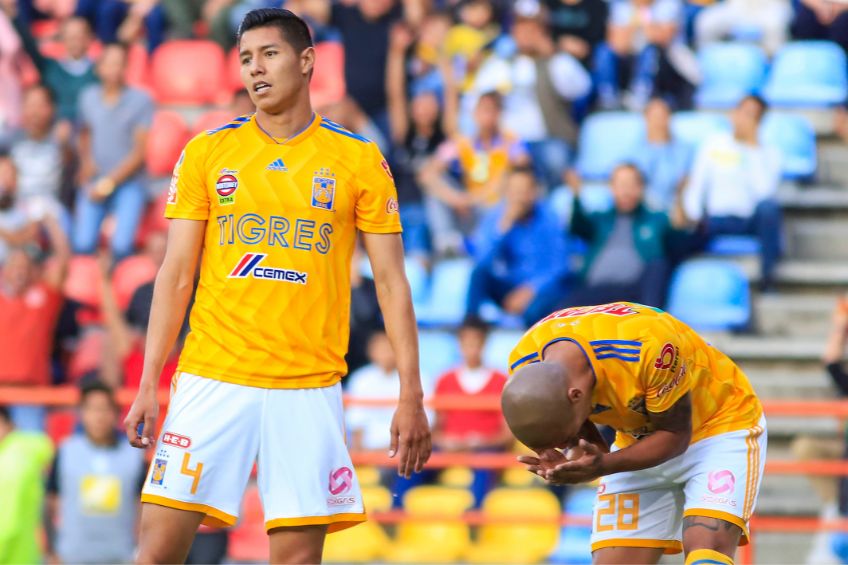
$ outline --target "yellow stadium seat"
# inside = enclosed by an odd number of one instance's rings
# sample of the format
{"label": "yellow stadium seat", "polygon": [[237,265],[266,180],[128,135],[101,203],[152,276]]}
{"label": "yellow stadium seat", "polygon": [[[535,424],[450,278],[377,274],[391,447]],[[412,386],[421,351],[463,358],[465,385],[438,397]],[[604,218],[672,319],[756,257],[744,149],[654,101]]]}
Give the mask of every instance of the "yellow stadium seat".
{"label": "yellow stadium seat", "polygon": [[[396,541],[385,555],[386,562],[394,563],[451,563],[462,560],[470,544],[470,529],[461,518],[462,514],[474,504],[473,495],[466,489],[435,486],[424,486],[414,488],[407,492],[404,498],[404,506],[410,518],[398,526]],[[425,518],[433,516],[444,517],[446,519],[437,521],[416,518]]]}
{"label": "yellow stadium seat", "polygon": [[[490,492],[483,502],[482,513],[488,518],[513,520],[524,518],[530,520],[526,523],[494,523],[481,526],[478,543],[471,548],[466,555],[466,560],[471,563],[506,563],[523,564],[536,563],[546,558],[557,546],[560,528],[558,520],[561,516],[561,508],[558,500],[551,492],[543,488],[499,488]],[[549,519],[550,523],[534,523],[532,520]]]}
{"label": "yellow stadium seat", "polygon": [[380,484],[380,472],[378,468],[369,466],[364,467],[358,467],[355,469],[357,478],[361,487],[372,486]]}
{"label": "yellow stadium seat", "polygon": [[[360,563],[367,563],[381,560],[386,549],[390,544],[390,540],[382,526],[370,518],[368,522],[328,535],[325,542],[323,557],[325,562]],[[392,495],[386,488],[379,486],[362,487],[363,501],[368,512],[390,510],[392,503]]]}
{"label": "yellow stadium seat", "polygon": [[545,484],[544,480],[540,477],[529,472],[523,468],[510,468],[505,470],[502,476],[502,482],[505,486],[512,487],[529,487],[534,486],[538,487]]}
{"label": "yellow stadium seat", "polygon": [[458,488],[468,488],[472,485],[474,478],[473,472],[468,467],[459,467],[458,466],[445,468],[439,475],[439,483],[444,486]]}

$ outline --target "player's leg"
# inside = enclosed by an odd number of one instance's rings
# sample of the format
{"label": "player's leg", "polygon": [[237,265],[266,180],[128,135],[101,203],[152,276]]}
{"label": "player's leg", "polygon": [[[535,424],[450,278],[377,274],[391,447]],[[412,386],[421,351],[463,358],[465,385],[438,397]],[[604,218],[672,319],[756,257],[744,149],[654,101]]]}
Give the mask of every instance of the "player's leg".
{"label": "player's leg", "polygon": [[664,553],[679,553],[682,548],[679,537],[683,498],[682,490],[677,486],[669,483],[662,474],[651,469],[643,471],[617,474],[603,478],[598,490],[594,510],[591,543],[593,562],[597,565],[631,564],[648,565],[657,563]]}
{"label": "player's leg", "polygon": [[245,486],[258,450],[260,421],[263,393],[262,389],[232,384],[182,373],[174,386],[168,412],[142,492],[143,507],[139,538],[138,561],[144,563],[172,563],[184,561],[200,522],[213,526],[230,526],[236,523]]}
{"label": "player's leg", "polygon": [[142,564],[177,563],[184,563],[191,547],[195,534],[205,515],[199,512],[180,510],[153,504],[142,504],[138,549],[135,563]]}
{"label": "player's leg", "polygon": [[276,528],[269,531],[270,543],[270,564],[312,564],[321,563],[324,541],[327,531],[327,525],[316,525],[314,526],[290,527]]}
{"label": "player's leg", "polygon": [[263,409],[257,478],[265,513],[266,528],[271,538],[271,562],[276,563],[319,563],[325,534],[348,527],[365,520],[361,493],[345,443],[340,384],[330,387],[311,389],[267,390]]}
{"label": "player's leg", "polygon": [[692,464],[685,480],[684,492],[686,500],[685,505],[682,537],[688,563],[713,562],[732,564],[737,546],[748,543],[748,522],[755,507],[763,471],[767,439],[765,421],[761,420],[760,424],[750,429],[722,434],[702,440],[690,446],[686,456]]}

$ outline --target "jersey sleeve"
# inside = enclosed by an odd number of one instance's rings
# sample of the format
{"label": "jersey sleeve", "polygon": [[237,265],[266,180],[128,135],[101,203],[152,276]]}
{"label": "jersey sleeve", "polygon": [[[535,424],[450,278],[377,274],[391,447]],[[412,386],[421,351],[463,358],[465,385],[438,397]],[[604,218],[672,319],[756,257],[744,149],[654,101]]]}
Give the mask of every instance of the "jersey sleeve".
{"label": "jersey sleeve", "polygon": [[201,133],[187,144],[174,168],[169,188],[165,213],[165,217],[175,219],[204,220],[209,218],[210,202],[206,182],[205,166],[207,142],[205,133]]}
{"label": "jersey sleeve", "polygon": [[355,211],[356,219],[356,227],[361,231],[373,233],[398,233],[402,232],[396,189],[393,177],[387,162],[377,147],[375,143],[368,143],[364,151],[355,179],[357,194]]}
{"label": "jersey sleeve", "polygon": [[526,365],[540,360],[540,356],[535,341],[528,336],[524,336],[522,339],[511,352],[508,361],[508,372],[509,376],[513,375],[515,371]]}
{"label": "jersey sleeve", "polygon": [[688,365],[683,350],[683,341],[676,335],[669,333],[664,340],[657,340],[651,344],[645,353],[647,367],[645,375],[646,409],[653,413],[660,413],[668,410],[690,390],[691,384],[691,369]]}

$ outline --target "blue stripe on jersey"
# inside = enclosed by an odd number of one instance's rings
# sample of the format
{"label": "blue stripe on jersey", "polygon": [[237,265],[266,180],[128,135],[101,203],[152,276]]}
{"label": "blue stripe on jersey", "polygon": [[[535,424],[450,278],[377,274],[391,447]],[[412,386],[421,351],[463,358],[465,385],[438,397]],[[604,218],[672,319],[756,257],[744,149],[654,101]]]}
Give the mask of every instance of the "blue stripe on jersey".
{"label": "blue stripe on jersey", "polygon": [[366,138],[353,133],[346,130],[335,127],[329,124],[325,121],[323,121],[320,127],[341,135],[352,138],[365,143],[370,143],[370,141]]}
{"label": "blue stripe on jersey", "polygon": [[600,346],[592,348],[595,353],[614,352],[639,355],[641,350],[638,348],[635,349],[627,347],[609,346]]}
{"label": "blue stripe on jersey", "polygon": [[247,116],[240,116],[233,119],[233,121],[240,122],[246,122],[250,121],[250,117],[249,115]]}
{"label": "blue stripe on jersey", "polygon": [[628,362],[638,362],[640,358],[638,355],[634,356],[616,353],[605,353],[600,355],[596,355],[597,360],[611,359],[617,359]]}
{"label": "blue stripe on jersey", "polygon": [[693,562],[692,565],[726,565],[726,563],[724,562],[711,559],[700,559],[698,560]]}
{"label": "blue stripe on jersey", "polygon": [[226,129],[236,129],[248,122],[232,122],[234,123],[229,123],[214,129],[208,130],[206,132],[207,135],[211,135],[219,132]]}
{"label": "blue stripe on jersey", "polygon": [[600,345],[620,345],[637,347],[641,347],[642,343],[638,341],[618,340],[595,340],[588,343],[594,347]]}
{"label": "blue stripe on jersey", "polygon": [[520,365],[530,360],[534,359],[538,357],[538,352],[533,352],[519,359],[510,366],[510,370],[513,370]]}

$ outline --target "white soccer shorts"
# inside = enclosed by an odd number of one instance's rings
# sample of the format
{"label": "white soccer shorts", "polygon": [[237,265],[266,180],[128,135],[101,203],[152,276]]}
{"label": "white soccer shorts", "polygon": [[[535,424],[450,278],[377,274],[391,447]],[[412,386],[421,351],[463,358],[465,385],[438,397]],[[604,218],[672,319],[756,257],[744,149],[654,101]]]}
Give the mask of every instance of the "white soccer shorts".
{"label": "white soccer shorts", "polygon": [[608,547],[648,547],[663,548],[666,553],[679,553],[682,549],[682,517],[695,515],[719,518],[739,526],[744,534],[740,545],[748,543],[748,522],[755,508],[764,466],[767,441],[766,423],[764,417],[755,428],[722,434],[707,438],[690,445],[686,452],[656,467],[639,471],[619,473],[602,478],[598,489],[593,518],[592,551]]}
{"label": "white soccer shorts", "polygon": [[308,389],[266,389],[233,384],[183,373],[176,377],[169,408],[142,493],[142,502],[205,513],[204,523],[213,526],[228,526],[236,523],[243,495],[255,461],[258,468],[257,480],[264,509],[266,529],[291,526],[326,525],[331,533],[366,520],[360,489],[345,442],[341,385]]}

